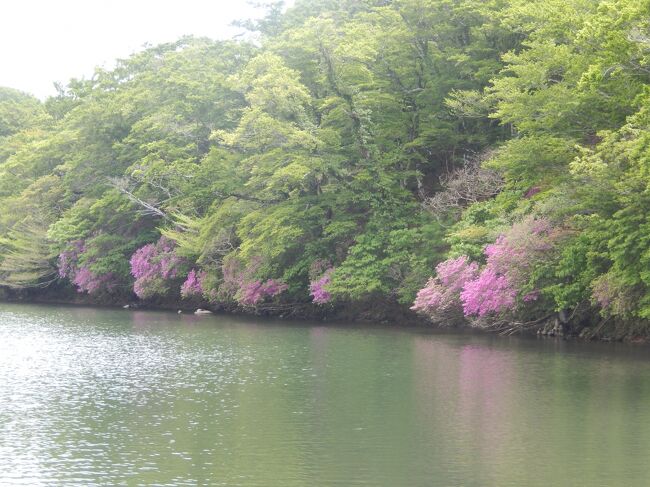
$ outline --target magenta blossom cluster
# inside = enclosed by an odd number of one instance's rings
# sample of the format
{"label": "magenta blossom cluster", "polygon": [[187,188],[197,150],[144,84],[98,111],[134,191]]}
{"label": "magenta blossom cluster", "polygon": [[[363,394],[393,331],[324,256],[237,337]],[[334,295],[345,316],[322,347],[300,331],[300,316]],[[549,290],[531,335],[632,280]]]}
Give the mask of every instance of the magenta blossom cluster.
{"label": "magenta blossom cluster", "polygon": [[412,308],[436,320],[462,308],[462,313],[467,317],[473,316],[484,317],[514,310],[521,295],[521,302],[529,303],[538,299],[540,291],[536,290],[524,293],[532,267],[546,254],[553,249],[558,234],[548,220],[529,217],[514,225],[485,248],[486,265],[479,271],[479,265],[470,261],[466,255],[455,259],[450,259],[438,265],[436,274],[418,294]]}
{"label": "magenta blossom cluster", "polygon": [[248,282],[254,281],[254,276],[261,265],[261,259],[257,258],[253,258],[245,268],[239,258],[225,258],[222,264],[222,271],[223,279],[219,289],[219,294],[226,299],[235,299],[244,285]]}
{"label": "magenta blossom cluster", "polygon": [[163,236],[154,244],[148,244],[135,251],[130,260],[131,273],[135,279],[134,286],[134,291],[138,297],[143,299],[148,298],[156,294],[162,294],[166,292],[168,288],[165,282],[179,277],[184,260],[175,254],[173,242]]}
{"label": "magenta blossom cluster", "polygon": [[320,278],[316,279],[311,282],[309,287],[313,302],[317,304],[327,304],[332,298],[331,293],[327,290],[327,286],[331,283],[331,278],[334,268],[330,267],[324,271]]}
{"label": "magenta blossom cluster", "polygon": [[478,274],[478,264],[470,261],[467,256],[462,256],[455,259],[449,259],[439,264],[436,268],[436,276],[430,279],[424,288],[419,291],[411,309],[429,316],[438,320],[452,319],[460,307],[460,293],[466,284],[474,280]]}
{"label": "magenta blossom cluster", "polygon": [[58,269],[58,275],[63,278],[68,278],[73,281],[75,275],[78,270],[79,260],[81,256],[86,250],[85,242],[82,240],[78,240],[69,244],[69,248],[59,254],[57,265]]}
{"label": "magenta blossom cluster", "polygon": [[181,296],[184,298],[188,298],[194,296],[202,296],[204,289],[203,283],[207,276],[206,272],[204,271],[197,272],[194,268],[188,274],[188,275],[181,287]]}
{"label": "magenta blossom cluster", "polygon": [[100,292],[110,292],[115,288],[116,284],[115,276],[111,273],[101,274],[97,274],[91,271],[86,267],[81,267],[75,274],[72,283],[76,286],[79,293],[85,292],[92,295]]}
{"label": "magenta blossom cluster", "polygon": [[70,280],[76,288],[79,293],[97,294],[101,292],[110,292],[117,286],[117,280],[113,273],[98,274],[90,270],[89,266],[93,262],[87,262],[82,266],[79,261],[87,249],[84,240],[79,240],[71,243],[68,248],[59,254],[57,265],[59,276]]}
{"label": "magenta blossom cluster", "polygon": [[227,299],[233,299],[243,306],[254,306],[266,299],[277,295],[288,289],[287,285],[281,281],[273,279],[269,279],[265,281],[255,278],[262,264],[262,259],[258,257],[253,257],[245,267],[238,258],[234,258],[226,259],[222,266],[223,281],[219,289],[219,295]]}
{"label": "magenta blossom cluster", "polygon": [[[548,220],[544,218],[527,217],[510,228],[493,243],[485,247],[486,264],[476,281],[467,284],[461,294],[461,298],[465,315],[483,317],[489,314],[497,314],[514,309],[518,298],[523,292],[529,278],[530,272],[534,265],[554,248],[559,234]],[[540,291],[534,290],[523,295],[522,300],[525,304],[538,299]]]}
{"label": "magenta blossom cluster", "polygon": [[516,305],[517,289],[506,275],[497,273],[493,268],[488,265],[482,271],[477,279],[466,283],[460,295],[463,306],[463,311],[466,316],[476,315],[482,317],[490,313],[498,313],[502,311],[511,309]]}
{"label": "magenta blossom cluster", "polygon": [[270,279],[264,282],[257,280],[245,283],[241,289],[238,298],[239,303],[245,306],[254,306],[268,297],[272,297],[277,295],[288,289],[287,285],[279,281],[272,279]]}

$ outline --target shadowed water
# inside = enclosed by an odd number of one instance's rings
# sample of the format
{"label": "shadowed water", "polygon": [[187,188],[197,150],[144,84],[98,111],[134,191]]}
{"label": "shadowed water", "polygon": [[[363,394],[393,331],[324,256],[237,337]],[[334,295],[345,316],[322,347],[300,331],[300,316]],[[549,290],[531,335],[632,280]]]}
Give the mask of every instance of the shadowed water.
{"label": "shadowed water", "polygon": [[650,353],[646,347],[605,344],[591,344],[380,328],[314,326],[218,316],[201,317],[152,312],[0,304],[0,485],[135,485],[314,486],[650,486]]}

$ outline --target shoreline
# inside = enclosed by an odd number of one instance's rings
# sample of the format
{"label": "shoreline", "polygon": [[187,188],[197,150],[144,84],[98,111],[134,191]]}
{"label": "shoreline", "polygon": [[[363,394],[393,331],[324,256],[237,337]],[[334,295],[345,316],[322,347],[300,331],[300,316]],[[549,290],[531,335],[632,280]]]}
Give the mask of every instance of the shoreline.
{"label": "shoreline", "polygon": [[415,314],[407,314],[398,307],[393,308],[391,315],[381,313],[383,308],[374,307],[370,313],[368,307],[355,303],[330,310],[331,313],[316,313],[312,306],[307,313],[295,312],[280,313],[262,309],[249,311],[236,307],[215,307],[205,303],[153,302],[136,302],[129,300],[108,302],[99,300],[58,297],[8,296],[0,296],[0,303],[53,306],[89,307],[110,310],[166,312],[179,314],[194,315],[197,309],[210,310],[209,316],[255,317],[288,323],[300,321],[327,326],[341,326],[350,325],[389,328],[403,330],[408,329],[446,332],[486,334],[505,338],[513,336],[524,337],[536,337],[541,339],[601,343],[625,343],[637,345],[650,345],[650,335],[638,335],[607,333],[593,335],[585,332],[594,330],[590,327],[560,322],[556,316],[543,321],[536,329],[521,330],[505,333],[489,327],[477,327],[466,324],[459,324],[448,326],[431,322]]}

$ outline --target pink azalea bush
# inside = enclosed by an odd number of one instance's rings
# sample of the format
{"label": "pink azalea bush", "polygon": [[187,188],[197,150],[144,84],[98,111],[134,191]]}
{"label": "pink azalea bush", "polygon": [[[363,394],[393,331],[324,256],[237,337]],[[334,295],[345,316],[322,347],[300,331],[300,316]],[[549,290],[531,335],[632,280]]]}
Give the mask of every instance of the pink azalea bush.
{"label": "pink azalea bush", "polygon": [[168,281],[178,278],[181,273],[185,261],[174,253],[174,247],[173,242],[163,236],[154,244],[148,244],[137,250],[130,259],[131,273],[135,280],[133,290],[140,299],[146,299],[158,294],[164,294],[169,291]]}
{"label": "pink azalea bush", "polygon": [[238,294],[237,301],[244,306],[253,306],[264,300],[265,298],[275,296],[285,291],[288,287],[287,285],[279,281],[272,279],[263,282],[259,280],[244,283]]}
{"label": "pink azalea bush", "polygon": [[312,280],[309,287],[313,302],[317,304],[325,304],[332,300],[332,294],[327,290],[327,286],[331,283],[331,276],[334,271],[334,267],[328,267],[318,279]]}
{"label": "pink azalea bush", "polygon": [[600,276],[593,281],[592,286],[592,301],[599,305],[603,314],[607,315],[624,316],[631,316],[640,298],[638,290],[633,289],[611,271]]}
{"label": "pink azalea bush", "polygon": [[97,274],[93,272],[86,267],[80,267],[72,280],[73,284],[77,287],[77,292],[81,293],[85,292],[92,295],[100,292],[112,291],[116,285],[116,281],[114,276],[112,273],[102,274]]}
{"label": "pink azalea bush", "polygon": [[[528,281],[531,268],[554,248],[558,234],[547,219],[528,217],[516,223],[503,234],[498,237],[494,243],[485,247],[486,264],[476,280],[466,285],[461,294],[461,298],[465,315],[483,317],[489,314],[497,314],[513,310],[517,304],[517,299],[522,293]],[[521,300],[525,303],[529,303],[538,299],[540,293],[534,290],[523,295]]]}
{"label": "pink azalea bush", "polygon": [[498,273],[505,275],[509,274],[514,281],[519,281],[523,270],[527,269],[545,253],[553,250],[556,235],[550,222],[545,219],[535,219],[529,217],[520,222],[516,223],[503,234],[498,237],[494,243],[486,246],[484,253],[487,259],[487,265],[493,268]]}
{"label": "pink azalea bush", "polygon": [[223,279],[216,294],[220,299],[233,300],[243,306],[254,306],[259,304],[266,299],[274,297],[288,289],[287,285],[281,281],[275,279],[259,280],[256,276],[262,264],[262,259],[258,257],[253,257],[246,266],[236,257],[226,258],[222,264],[222,271]]}
{"label": "pink azalea bush", "polygon": [[218,291],[218,295],[223,299],[236,299],[240,292],[247,282],[251,282],[256,280],[254,277],[262,263],[261,259],[256,257],[251,259],[248,265],[244,266],[238,257],[226,257],[222,263],[222,274],[223,278]]}
{"label": "pink azalea bush", "polygon": [[430,279],[424,288],[419,291],[411,309],[427,315],[433,319],[441,320],[453,318],[457,315],[461,307],[460,293],[467,282],[474,280],[478,274],[478,263],[470,262],[468,256],[462,256],[455,259],[449,259],[439,264],[436,268],[436,276]]}
{"label": "pink azalea bush", "polygon": [[59,254],[57,265],[58,269],[58,275],[63,278],[74,279],[74,276],[78,270],[79,260],[81,256],[86,250],[85,242],[81,240],[70,243],[70,247]]}
{"label": "pink azalea bush", "polygon": [[58,273],[59,277],[69,279],[76,288],[78,293],[87,293],[92,295],[114,290],[117,285],[117,279],[113,273],[98,274],[90,269],[91,262],[87,262],[82,265],[80,261],[87,249],[84,240],[78,240],[70,244],[69,248],[60,253],[57,262]]}
{"label": "pink azalea bush", "polygon": [[183,283],[181,287],[181,296],[184,298],[188,298],[194,296],[201,296],[204,290],[203,288],[203,284],[208,274],[204,271],[198,272],[193,268],[188,274],[187,278]]}
{"label": "pink azalea bush", "polygon": [[482,317],[490,313],[499,313],[506,310],[511,309],[515,306],[517,293],[517,289],[506,275],[497,273],[493,268],[487,265],[476,279],[466,283],[460,295],[463,306],[463,311],[466,316],[476,315]]}
{"label": "pink azalea bush", "polygon": [[558,234],[548,220],[529,217],[514,225],[484,249],[486,263],[480,271],[477,263],[472,262],[465,256],[443,262],[436,269],[436,274],[418,294],[411,309],[422,313],[435,320],[439,320],[460,307],[465,317],[487,317],[513,311],[517,306],[519,296],[524,304],[536,301],[539,297],[539,291],[535,290],[524,293],[533,266],[542,259],[544,255],[553,250]]}

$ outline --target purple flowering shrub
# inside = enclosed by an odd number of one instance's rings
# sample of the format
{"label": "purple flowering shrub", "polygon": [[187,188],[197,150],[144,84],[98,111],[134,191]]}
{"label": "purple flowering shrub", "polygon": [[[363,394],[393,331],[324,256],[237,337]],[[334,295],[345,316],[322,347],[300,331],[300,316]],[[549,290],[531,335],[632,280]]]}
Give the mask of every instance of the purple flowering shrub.
{"label": "purple flowering shrub", "polygon": [[79,293],[85,292],[92,295],[97,294],[100,292],[110,292],[115,288],[116,284],[115,276],[111,273],[103,274],[96,274],[86,267],[81,267],[75,274],[72,283],[76,286]]}
{"label": "purple flowering shrub", "polygon": [[79,260],[81,256],[86,250],[86,243],[82,240],[78,240],[70,243],[70,247],[59,254],[59,259],[57,263],[57,266],[59,270],[59,277],[67,278],[72,280],[79,269]]}
{"label": "purple flowering shrub", "polygon": [[262,265],[262,259],[258,257],[254,258],[245,266],[240,259],[235,256],[231,256],[224,259],[222,266],[222,279],[217,292],[213,294],[219,299],[228,300],[233,300],[243,306],[254,306],[264,301],[265,299],[274,297],[288,289],[287,285],[281,281],[274,279],[261,280],[256,277]]}
{"label": "purple flowering shrub", "polygon": [[556,231],[548,220],[529,217],[513,225],[493,243],[487,246],[484,251],[486,262],[480,271],[477,263],[472,262],[465,256],[443,262],[436,269],[436,274],[418,294],[412,309],[424,314],[434,320],[440,320],[462,307],[462,312],[465,317],[483,317],[497,315],[515,310],[518,304],[529,303],[537,300],[540,294],[538,290],[530,291],[528,287],[532,270],[537,263],[554,250],[557,239],[560,233]]}
{"label": "purple flowering shrub", "polygon": [[104,292],[110,292],[114,290],[118,284],[118,280],[112,272],[100,273],[92,270],[92,266],[94,259],[85,258],[88,249],[84,240],[79,240],[71,243],[69,247],[60,253],[57,262],[58,273],[59,277],[68,279],[77,288],[77,292],[95,295]]}
{"label": "purple flowering shrub", "polygon": [[241,260],[235,256],[227,256],[222,263],[222,281],[218,289],[219,298],[224,300],[235,299],[238,294],[245,283],[255,280],[254,276],[261,265],[261,259],[257,258],[253,258],[245,267]]}
{"label": "purple flowering shrub", "polygon": [[186,279],[181,286],[181,296],[184,298],[189,298],[195,296],[199,296],[203,295],[204,291],[204,283],[207,277],[207,273],[204,271],[197,272],[195,269],[191,269],[188,274]]}
{"label": "purple flowering shrub", "polygon": [[174,245],[172,241],[163,236],[155,243],[148,244],[138,249],[130,258],[131,273],[135,280],[133,287],[135,294],[142,299],[146,299],[156,295],[162,295],[170,291],[170,281],[174,281],[181,276],[186,264],[185,260],[174,253]]}
{"label": "purple flowering shrub", "polygon": [[331,283],[331,277],[335,269],[332,266],[323,271],[320,277],[311,281],[309,286],[310,294],[312,297],[312,301],[317,304],[325,304],[331,301],[333,295],[327,290],[327,286]]}
{"label": "purple flowering shrub", "polygon": [[479,265],[474,262],[470,262],[468,256],[462,256],[455,259],[449,259],[439,264],[436,268],[436,276],[429,279],[425,287],[418,292],[416,299],[411,309],[424,314],[435,320],[445,320],[457,318],[461,309],[460,294],[466,284],[477,278]]}
{"label": "purple flowering shrub", "polygon": [[498,273],[491,266],[487,265],[475,280],[466,283],[460,295],[465,316],[477,316],[482,317],[490,313],[499,313],[513,308],[516,303],[517,289],[506,275]]}
{"label": "purple flowering shrub", "polygon": [[604,315],[608,315],[628,317],[633,315],[634,310],[641,298],[641,294],[638,290],[628,285],[619,277],[612,270],[596,278],[592,283],[592,301],[600,307]]}
{"label": "purple flowering shrub", "polygon": [[73,280],[75,275],[79,269],[79,259],[86,249],[85,242],[81,240],[70,243],[70,247],[59,254],[57,265],[59,277]]}
{"label": "purple flowering shrub", "polygon": [[253,306],[259,303],[268,297],[273,297],[285,291],[288,287],[287,285],[279,281],[273,279],[269,279],[263,282],[259,280],[244,283],[237,295],[237,301],[244,306]]}

